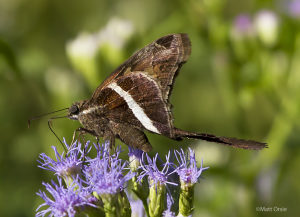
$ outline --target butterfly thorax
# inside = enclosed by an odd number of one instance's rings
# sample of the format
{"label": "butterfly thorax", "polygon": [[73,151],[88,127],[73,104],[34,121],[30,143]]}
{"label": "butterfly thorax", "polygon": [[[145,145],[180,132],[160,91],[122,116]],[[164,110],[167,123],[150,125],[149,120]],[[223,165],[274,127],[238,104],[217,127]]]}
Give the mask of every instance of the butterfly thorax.
{"label": "butterfly thorax", "polygon": [[68,116],[70,119],[77,120],[82,124],[84,128],[92,132],[96,135],[100,137],[102,137],[105,131],[108,126],[108,119],[104,117],[103,112],[103,107],[98,105],[91,104],[86,100],[84,100],[79,102],[75,102],[69,109],[69,114]]}

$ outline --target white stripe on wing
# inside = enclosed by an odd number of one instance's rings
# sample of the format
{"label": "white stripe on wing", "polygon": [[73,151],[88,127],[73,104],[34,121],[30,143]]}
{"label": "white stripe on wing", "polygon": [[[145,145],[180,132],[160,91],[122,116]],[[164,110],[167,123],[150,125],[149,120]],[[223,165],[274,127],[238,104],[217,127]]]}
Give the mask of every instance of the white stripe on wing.
{"label": "white stripe on wing", "polygon": [[125,91],[119,86],[114,82],[110,84],[107,87],[113,90],[121,96],[126,102],[128,106],[131,110],[135,116],[147,130],[154,132],[159,134],[160,133],[158,129],[154,126],[152,122],[149,118],[145,113],[144,111],[132,97],[129,93]]}

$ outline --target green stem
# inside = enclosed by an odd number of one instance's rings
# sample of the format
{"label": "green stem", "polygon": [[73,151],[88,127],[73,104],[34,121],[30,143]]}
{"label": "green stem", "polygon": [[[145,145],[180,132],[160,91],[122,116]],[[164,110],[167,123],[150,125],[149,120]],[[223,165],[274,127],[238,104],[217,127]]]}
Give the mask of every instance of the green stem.
{"label": "green stem", "polygon": [[147,217],[150,217],[149,213],[149,209],[148,204],[146,199],[144,200],[145,199],[141,199],[146,213]]}

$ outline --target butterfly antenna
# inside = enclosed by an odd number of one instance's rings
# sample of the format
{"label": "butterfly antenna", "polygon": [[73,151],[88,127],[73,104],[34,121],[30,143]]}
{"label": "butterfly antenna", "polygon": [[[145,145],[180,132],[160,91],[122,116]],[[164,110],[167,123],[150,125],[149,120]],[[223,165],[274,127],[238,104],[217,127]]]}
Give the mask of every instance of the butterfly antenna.
{"label": "butterfly antenna", "polygon": [[48,119],[48,126],[51,131],[59,141],[64,149],[67,154],[67,150],[68,151],[64,144],[54,131],[51,125],[52,121],[52,120],[62,118],[68,117],[66,116],[62,116],[60,117],[55,117]]}
{"label": "butterfly antenna", "polygon": [[28,119],[28,129],[30,127],[31,121],[36,120],[48,115],[56,113],[62,111],[69,109],[70,108],[62,108],[64,109],[59,109],[59,110],[47,113],[32,117],[33,118]]}

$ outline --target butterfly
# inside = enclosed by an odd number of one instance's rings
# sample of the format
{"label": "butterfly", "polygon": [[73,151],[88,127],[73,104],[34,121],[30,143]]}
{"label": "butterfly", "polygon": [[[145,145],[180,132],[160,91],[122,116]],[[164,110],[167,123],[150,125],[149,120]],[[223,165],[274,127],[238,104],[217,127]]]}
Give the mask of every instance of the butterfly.
{"label": "butterfly", "polygon": [[238,148],[259,150],[266,147],[266,143],[249,140],[223,137],[204,133],[190,132],[176,128],[173,124],[173,118],[169,99],[175,79],[179,72],[182,66],[188,59],[191,53],[191,43],[187,34],[169,34],[158,39],[136,52],[105,79],[103,83],[98,86],[92,95],[90,99],[80,101],[72,104],[68,110],[68,119],[77,120],[83,125],[77,131],[91,134],[98,138],[102,138],[107,141],[113,146],[116,138],[120,140],[127,145],[149,152],[152,147],[144,132],[147,131],[164,136],[176,140],[181,140],[185,138],[199,139],[223,144]]}

